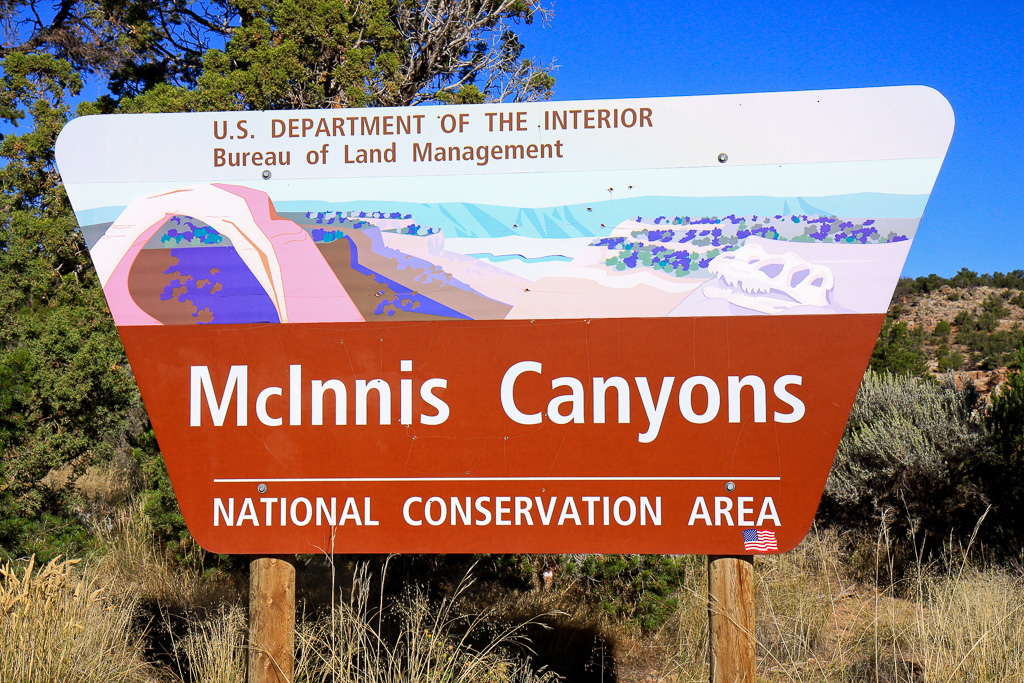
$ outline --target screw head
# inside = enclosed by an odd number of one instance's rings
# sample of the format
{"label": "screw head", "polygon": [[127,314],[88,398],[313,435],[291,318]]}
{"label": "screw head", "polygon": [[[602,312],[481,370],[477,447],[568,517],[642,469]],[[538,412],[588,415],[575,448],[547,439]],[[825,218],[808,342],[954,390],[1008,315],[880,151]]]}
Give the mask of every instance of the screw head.
{"label": "screw head", "polygon": [[735,490],[736,486],[734,482],[730,481],[725,484],[725,487],[726,491],[731,492]]}
{"label": "screw head", "polygon": [[265,483],[260,483],[257,488],[258,492],[260,493],[264,493],[267,491],[267,487]]}
{"label": "screw head", "polygon": [[728,160],[728,155],[725,153],[720,153],[717,158],[720,163],[726,163]]}
{"label": "screw head", "polygon": [[264,170],[262,173],[262,178],[266,180],[267,179],[271,178],[272,174],[270,170]]}

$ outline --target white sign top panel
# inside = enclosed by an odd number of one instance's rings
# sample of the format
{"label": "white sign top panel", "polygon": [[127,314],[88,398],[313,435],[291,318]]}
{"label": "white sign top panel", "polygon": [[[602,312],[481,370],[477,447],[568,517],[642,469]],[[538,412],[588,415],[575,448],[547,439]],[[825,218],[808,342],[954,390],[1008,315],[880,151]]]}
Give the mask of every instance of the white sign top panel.
{"label": "white sign top panel", "polygon": [[[953,112],[941,94],[927,87],[897,87],[853,90],[437,107],[124,115],[113,117],[84,117],[70,122],[58,143],[61,174],[67,184],[135,181],[194,182],[231,182],[258,179],[269,169],[274,179],[348,178],[713,167],[892,159],[934,159],[943,157],[952,130]],[[96,142],[64,150],[67,137]],[[116,126],[117,146],[106,145],[112,126]]]}

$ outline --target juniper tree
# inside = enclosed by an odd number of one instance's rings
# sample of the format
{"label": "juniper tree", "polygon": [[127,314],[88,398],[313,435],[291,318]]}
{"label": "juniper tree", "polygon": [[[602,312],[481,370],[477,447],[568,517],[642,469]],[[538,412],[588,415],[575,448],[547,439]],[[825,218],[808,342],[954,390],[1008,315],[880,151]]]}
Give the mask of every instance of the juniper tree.
{"label": "juniper tree", "polygon": [[22,124],[0,142],[0,187],[0,371],[0,545],[15,553],[37,551],[48,555],[46,538],[55,536],[84,538],[84,531],[68,510],[72,508],[75,479],[96,462],[113,462],[117,453],[127,453],[126,427],[132,419],[139,423],[138,396],[130,373],[55,167],[53,148],[57,134],[71,112],[66,98],[77,93],[83,81],[69,63],[47,54],[12,52],[5,57],[0,82],[0,116],[9,125]]}

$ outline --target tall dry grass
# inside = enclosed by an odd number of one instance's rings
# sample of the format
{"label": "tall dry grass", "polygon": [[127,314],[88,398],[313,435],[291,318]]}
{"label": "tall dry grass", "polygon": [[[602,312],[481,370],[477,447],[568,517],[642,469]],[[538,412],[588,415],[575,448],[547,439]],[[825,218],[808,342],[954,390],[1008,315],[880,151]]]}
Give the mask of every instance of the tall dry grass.
{"label": "tall dry grass", "polygon": [[[173,645],[178,663],[178,674],[180,678],[206,683],[235,683],[246,680],[248,650],[247,645],[247,626],[245,612],[238,606],[228,605],[202,619],[197,618],[189,623],[186,636]],[[183,671],[187,667],[188,675]]]}
{"label": "tall dry grass", "polygon": [[[976,681],[1024,683],[1024,578],[1018,570],[987,568],[971,562],[969,545],[956,562],[947,548],[945,565],[927,564],[920,557],[910,571],[894,571],[891,544],[884,529],[873,541],[855,545],[838,534],[815,531],[791,553],[755,558],[758,680],[897,683]],[[587,604],[572,587],[508,594],[476,587],[468,577],[446,597],[430,598],[424,588],[410,586],[398,599],[384,594],[382,580],[361,567],[343,597],[331,596],[331,609],[306,615],[297,626],[297,683],[457,683],[531,683],[558,679],[555,673],[530,665],[533,652],[551,644],[539,623],[554,625],[551,641],[560,640],[559,647],[591,649],[583,658],[601,662],[568,670],[605,672],[605,659],[616,661],[619,681],[707,681],[707,576],[698,566],[685,574],[677,613],[660,633],[646,637]],[[224,683],[244,680],[248,644],[244,610],[237,606],[179,610],[164,632],[175,634],[165,666],[146,664],[137,610],[139,599],[188,607],[208,588],[200,576],[183,572],[158,549],[143,514],[133,509],[122,514],[107,535],[108,553],[81,571],[73,561],[55,561],[41,568],[30,563],[0,567],[0,681],[18,683],[169,680]],[[555,661],[547,648],[543,661]]]}
{"label": "tall dry grass", "polygon": [[347,683],[540,683],[558,679],[553,672],[534,672],[529,664],[529,643],[524,632],[530,621],[504,625],[492,610],[474,611],[464,609],[473,579],[467,575],[450,595],[434,601],[419,587],[409,587],[400,599],[390,601],[383,595],[383,581],[374,582],[363,565],[357,571],[347,600],[336,600],[330,612],[320,617],[302,621],[298,630],[297,681]]}
{"label": "tall dry grass", "polygon": [[97,585],[95,573],[77,571],[77,561],[56,559],[41,567],[36,566],[33,558],[22,570],[10,563],[0,567],[0,679],[6,683],[123,683],[146,680],[151,671],[143,657],[143,637],[133,623],[136,601],[125,594],[112,594]]}
{"label": "tall dry grass", "polygon": [[708,657],[709,638],[707,565],[702,570],[687,572],[679,597],[679,610],[657,636],[666,652],[665,675],[671,680],[707,682],[709,676]]}
{"label": "tall dry grass", "polygon": [[1024,578],[999,571],[984,571],[968,569],[956,575],[930,576],[921,579],[919,589],[923,598],[914,622],[913,641],[920,649],[922,665],[930,680],[947,681],[986,681],[1024,682]]}
{"label": "tall dry grass", "polygon": [[182,566],[166,556],[166,550],[157,543],[152,523],[143,508],[143,501],[139,500],[133,505],[120,508],[111,514],[112,522],[109,528],[101,530],[99,535],[104,551],[99,560],[102,575],[110,586],[148,602],[185,607],[193,606],[203,591],[210,588],[203,580],[199,572]]}
{"label": "tall dry grass", "polygon": [[[451,595],[432,602],[420,588],[409,588],[398,601],[384,595],[381,581],[374,581],[364,566],[358,567],[347,599],[337,599],[330,611],[298,619],[295,683],[544,683],[558,679],[552,672],[534,673],[529,662],[529,644],[522,631],[529,622],[503,626],[493,610],[469,611],[465,609],[472,579],[467,576]],[[247,630],[243,610],[231,606],[190,622],[186,636],[174,644],[178,680],[206,683],[233,683],[245,680],[247,652]]]}
{"label": "tall dry grass", "polygon": [[[887,562],[884,533],[875,542],[876,582],[854,582],[848,543],[833,533],[813,533],[792,553],[755,558],[757,668],[759,681],[910,683],[975,681],[1024,683],[1024,578],[1018,573],[972,565],[965,552],[960,562],[942,566],[919,563],[909,577],[893,582]],[[707,681],[707,584],[688,585],[679,614],[670,626],[675,642],[662,673],[672,681]]]}

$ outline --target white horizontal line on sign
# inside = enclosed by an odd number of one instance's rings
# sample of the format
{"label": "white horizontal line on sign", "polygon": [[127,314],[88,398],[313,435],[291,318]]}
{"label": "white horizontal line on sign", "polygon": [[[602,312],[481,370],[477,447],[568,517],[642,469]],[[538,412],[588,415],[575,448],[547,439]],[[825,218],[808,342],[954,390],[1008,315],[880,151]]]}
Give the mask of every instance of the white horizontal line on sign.
{"label": "white horizontal line on sign", "polygon": [[608,477],[593,476],[573,477],[480,477],[464,476],[462,477],[363,477],[341,478],[254,478],[214,479],[213,483],[311,483],[354,482],[358,483],[377,482],[391,483],[398,482],[468,482],[533,481],[540,482],[563,481],[614,481],[643,481],[648,482],[669,481],[780,481],[780,476],[749,477],[660,476]]}

